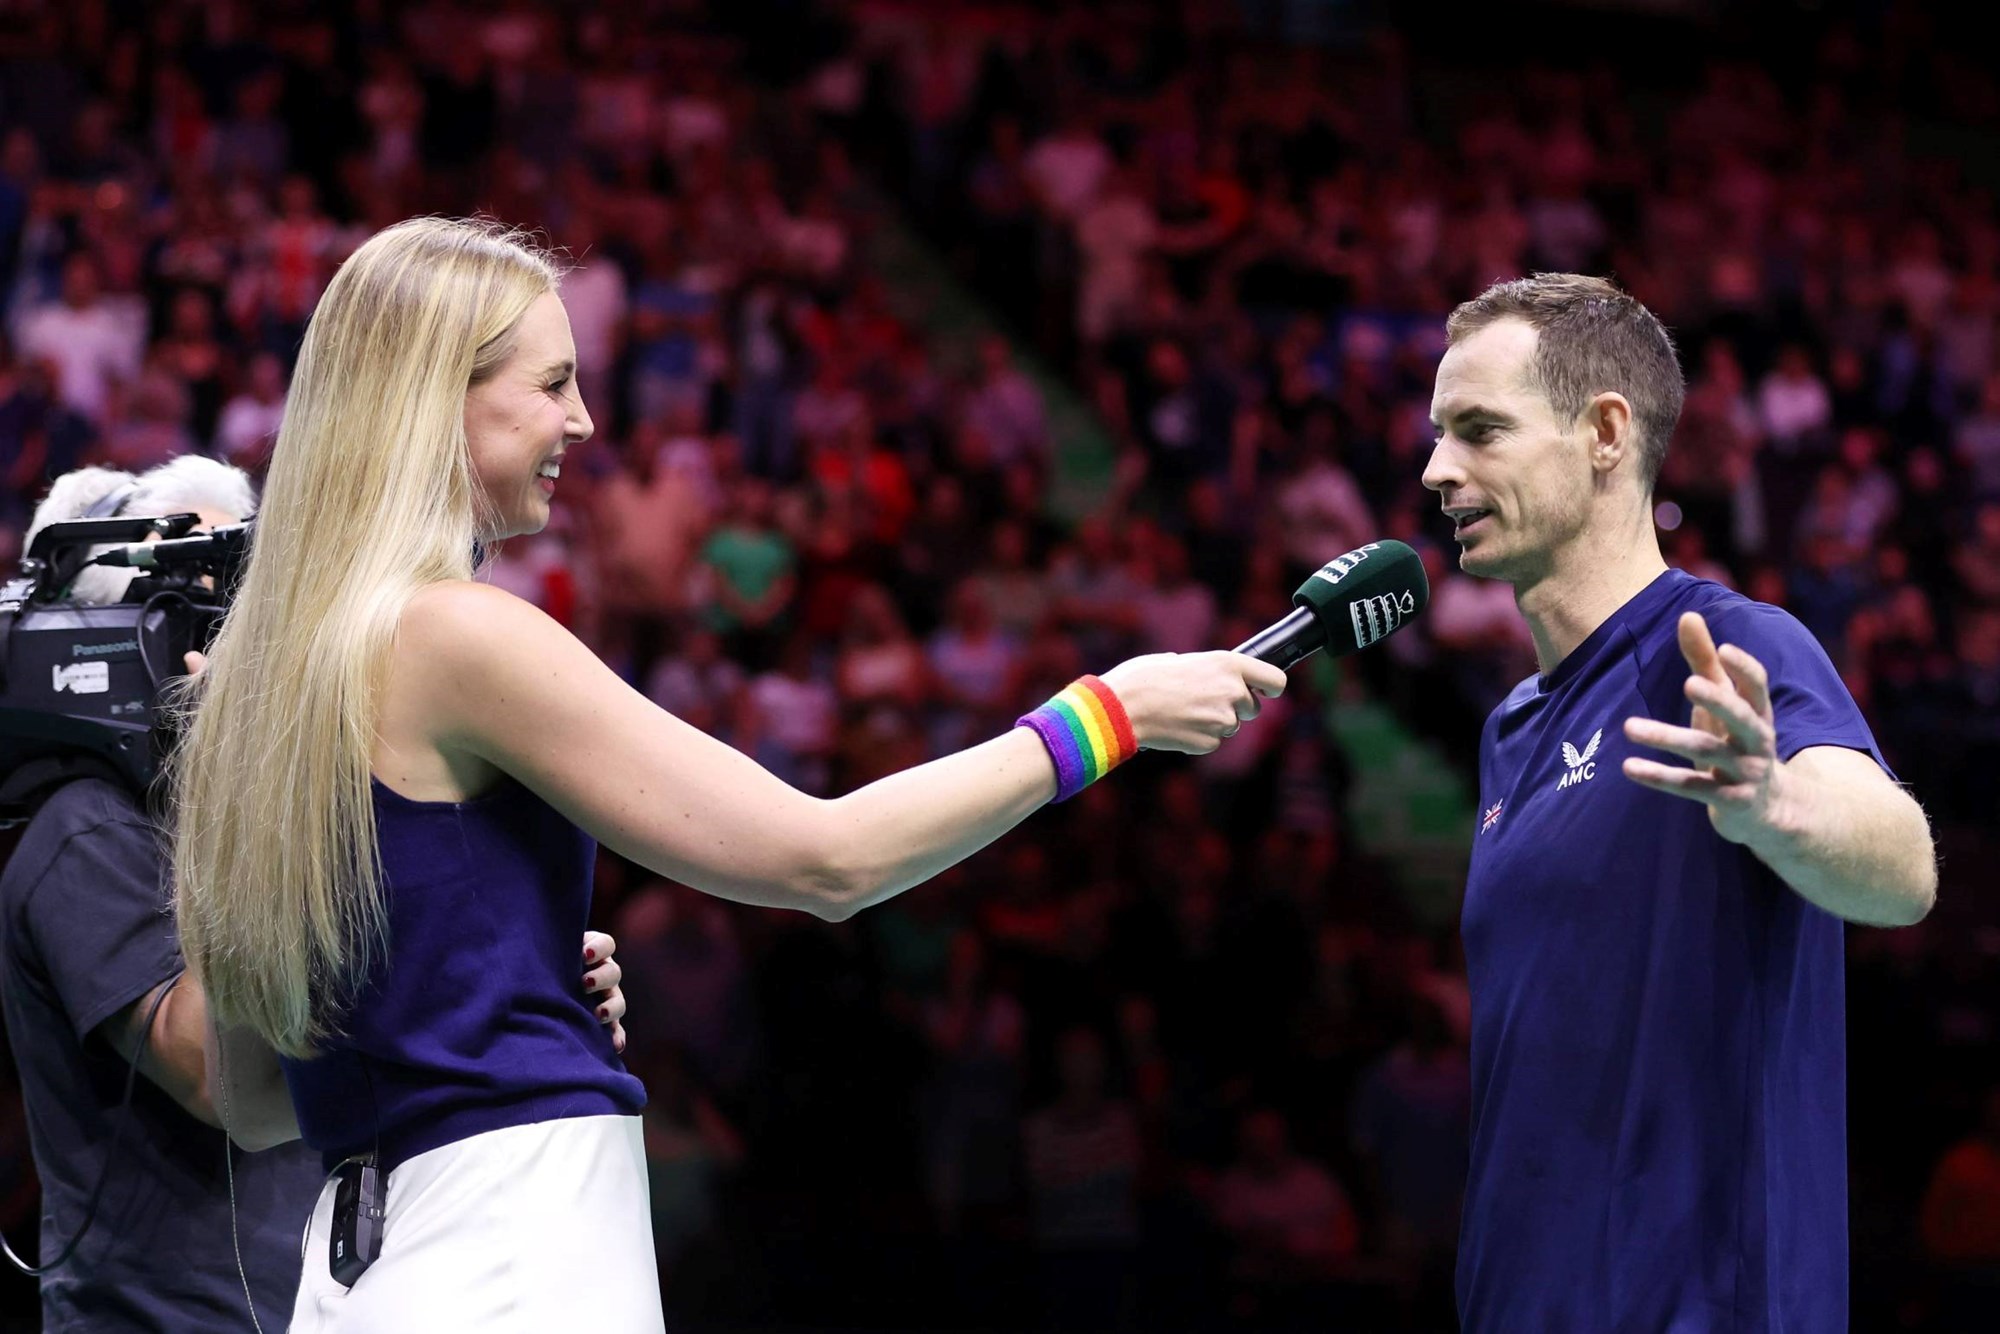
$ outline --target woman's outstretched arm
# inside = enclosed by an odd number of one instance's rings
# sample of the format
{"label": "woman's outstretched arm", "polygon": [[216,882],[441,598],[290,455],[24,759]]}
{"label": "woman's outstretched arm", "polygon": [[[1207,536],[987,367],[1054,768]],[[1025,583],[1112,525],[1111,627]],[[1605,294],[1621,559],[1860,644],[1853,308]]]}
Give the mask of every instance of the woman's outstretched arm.
{"label": "woman's outstretched arm", "polygon": [[[537,609],[504,591],[476,583],[454,582],[423,589],[404,614],[391,669],[395,690],[441,752],[478,756],[513,775],[607,847],[664,876],[743,903],[803,909],[836,920],[921,882],[998,838],[1056,795],[1056,771],[1041,741],[1025,728],[891,776],[837,799],[820,799],[792,788],[747,757],[666,713],[622,681],[575,637]],[[1204,754],[1285,686],[1282,671],[1239,654],[1210,653],[1136,658],[1103,674],[1124,705],[1140,746]]]}

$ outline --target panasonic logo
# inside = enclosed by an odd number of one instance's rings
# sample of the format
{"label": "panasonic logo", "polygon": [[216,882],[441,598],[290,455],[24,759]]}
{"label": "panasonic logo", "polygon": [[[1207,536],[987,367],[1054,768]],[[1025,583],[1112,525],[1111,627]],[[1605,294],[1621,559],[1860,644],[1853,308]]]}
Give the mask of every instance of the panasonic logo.
{"label": "panasonic logo", "polygon": [[122,652],[138,652],[139,646],[135,639],[101,644],[72,644],[72,652],[73,656],[99,656]]}

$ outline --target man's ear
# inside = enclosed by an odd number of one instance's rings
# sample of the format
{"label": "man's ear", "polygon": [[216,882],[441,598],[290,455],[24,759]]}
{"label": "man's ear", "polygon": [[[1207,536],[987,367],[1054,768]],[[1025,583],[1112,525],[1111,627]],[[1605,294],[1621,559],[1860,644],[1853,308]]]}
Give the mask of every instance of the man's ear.
{"label": "man's ear", "polygon": [[1629,460],[1636,460],[1639,449],[1631,405],[1623,395],[1609,391],[1596,395],[1586,407],[1580,419],[1588,434],[1592,467],[1599,475],[1607,475]]}

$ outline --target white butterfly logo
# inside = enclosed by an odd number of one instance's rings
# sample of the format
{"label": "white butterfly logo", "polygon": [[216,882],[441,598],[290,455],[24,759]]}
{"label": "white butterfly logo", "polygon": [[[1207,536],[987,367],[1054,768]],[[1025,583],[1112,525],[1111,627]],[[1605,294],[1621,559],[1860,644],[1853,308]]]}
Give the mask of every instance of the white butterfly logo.
{"label": "white butterfly logo", "polygon": [[1604,730],[1600,727],[1592,736],[1580,755],[1571,743],[1564,741],[1561,747],[1564,764],[1571,769],[1578,769],[1591,760],[1599,748]]}

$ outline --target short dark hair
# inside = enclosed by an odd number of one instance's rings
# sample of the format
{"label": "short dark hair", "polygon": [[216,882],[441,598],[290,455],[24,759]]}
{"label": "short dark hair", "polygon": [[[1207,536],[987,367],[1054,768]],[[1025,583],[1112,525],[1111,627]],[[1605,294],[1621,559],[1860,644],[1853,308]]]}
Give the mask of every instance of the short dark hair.
{"label": "short dark hair", "polygon": [[1538,330],[1538,342],[1527,371],[1531,382],[1545,394],[1559,419],[1572,423],[1598,392],[1617,392],[1630,401],[1638,428],[1643,479],[1649,491],[1656,481],[1685,398],[1683,375],[1671,337],[1655,315],[1608,280],[1585,274],[1538,274],[1497,284],[1453,310],[1447,321],[1447,343],[1452,346],[1498,320],[1516,318]]}

